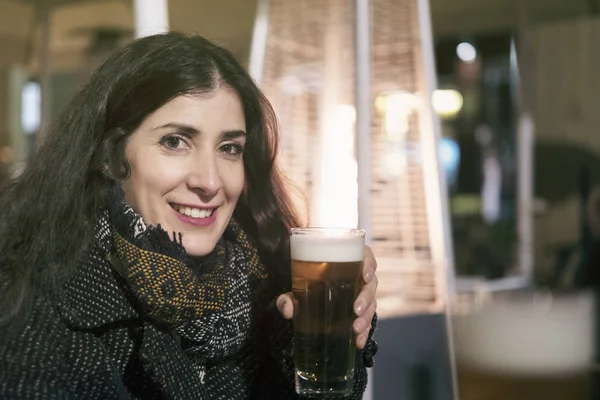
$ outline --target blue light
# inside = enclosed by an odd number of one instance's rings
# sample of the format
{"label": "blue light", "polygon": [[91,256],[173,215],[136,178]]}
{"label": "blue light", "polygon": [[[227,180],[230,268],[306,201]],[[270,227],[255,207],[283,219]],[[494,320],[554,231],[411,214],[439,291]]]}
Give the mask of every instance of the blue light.
{"label": "blue light", "polygon": [[457,177],[460,160],[460,149],[456,141],[450,138],[445,137],[441,139],[439,146],[439,159],[445,173],[447,182],[450,186],[454,185]]}
{"label": "blue light", "polygon": [[23,131],[28,134],[34,134],[39,130],[41,121],[41,88],[38,82],[30,81],[22,87],[21,102],[21,123]]}

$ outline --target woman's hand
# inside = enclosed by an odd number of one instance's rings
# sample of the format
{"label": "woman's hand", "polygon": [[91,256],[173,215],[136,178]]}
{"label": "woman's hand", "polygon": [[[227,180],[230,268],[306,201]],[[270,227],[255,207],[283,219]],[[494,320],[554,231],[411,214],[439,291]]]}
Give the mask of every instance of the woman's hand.
{"label": "woman's hand", "polygon": [[[367,340],[371,325],[377,306],[376,298],[376,291],[378,283],[378,279],[375,274],[377,267],[377,263],[370,247],[365,245],[363,269],[363,279],[365,284],[354,303],[354,309],[357,316],[353,324],[353,328],[356,333],[356,345],[358,349],[364,348]],[[294,307],[293,294],[289,292],[278,297],[276,303],[278,309],[285,319],[292,319],[294,312]]]}

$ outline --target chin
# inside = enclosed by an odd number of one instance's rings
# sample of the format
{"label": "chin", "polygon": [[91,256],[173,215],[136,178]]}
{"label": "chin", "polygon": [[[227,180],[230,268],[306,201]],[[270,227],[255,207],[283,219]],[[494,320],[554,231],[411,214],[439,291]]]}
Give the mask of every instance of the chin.
{"label": "chin", "polygon": [[[185,249],[187,254],[192,257],[202,257],[207,255],[212,252],[216,245],[216,242],[211,241],[204,239],[200,238],[192,241],[195,243],[186,244],[185,238],[183,241],[183,245]],[[197,243],[201,242],[202,244]]]}
{"label": "chin", "polygon": [[195,257],[202,257],[208,255],[213,251],[226,228],[227,224],[222,224],[218,222],[207,228],[185,230],[181,233],[183,234],[182,243],[188,256]]}
{"label": "chin", "polygon": [[185,249],[187,254],[192,257],[202,257],[207,255],[211,253],[213,250],[215,246],[210,247],[210,248],[202,246],[203,247],[193,246],[185,246],[185,244],[184,243],[184,247]]}

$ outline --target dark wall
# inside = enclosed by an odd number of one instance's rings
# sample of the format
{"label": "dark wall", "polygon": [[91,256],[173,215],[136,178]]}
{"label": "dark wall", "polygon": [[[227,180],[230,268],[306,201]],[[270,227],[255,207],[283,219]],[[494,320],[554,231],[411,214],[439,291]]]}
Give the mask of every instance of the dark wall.
{"label": "dark wall", "polygon": [[432,314],[382,320],[378,321],[378,329],[376,336],[379,346],[375,367],[372,375],[373,383],[373,400],[452,400],[452,385],[451,372],[444,314]]}

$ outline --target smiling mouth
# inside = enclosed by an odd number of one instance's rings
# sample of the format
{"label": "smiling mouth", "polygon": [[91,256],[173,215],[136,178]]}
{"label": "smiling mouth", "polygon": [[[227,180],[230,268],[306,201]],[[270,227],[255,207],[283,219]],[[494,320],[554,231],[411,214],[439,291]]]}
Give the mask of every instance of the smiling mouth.
{"label": "smiling mouth", "polygon": [[188,217],[201,219],[205,218],[209,218],[214,212],[215,208],[207,209],[202,209],[184,206],[179,205],[175,204],[171,204],[171,206],[174,210],[183,215]]}

